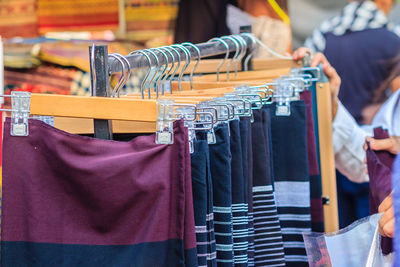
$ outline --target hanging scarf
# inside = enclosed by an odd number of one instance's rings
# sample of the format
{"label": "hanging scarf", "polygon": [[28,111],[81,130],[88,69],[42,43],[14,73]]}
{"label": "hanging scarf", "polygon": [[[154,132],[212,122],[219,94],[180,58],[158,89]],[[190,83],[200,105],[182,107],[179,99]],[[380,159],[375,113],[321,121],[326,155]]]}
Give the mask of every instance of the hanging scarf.
{"label": "hanging scarf", "polygon": [[395,26],[389,22],[384,12],[379,9],[374,2],[370,1],[359,2],[355,1],[346,5],[341,14],[323,22],[319,28],[315,29],[313,33],[306,41],[305,46],[312,50],[313,53],[318,52],[324,52],[326,45],[325,34],[331,33],[337,36],[343,35],[349,32],[357,32],[372,29],[386,28],[391,31],[400,36],[400,25]]}

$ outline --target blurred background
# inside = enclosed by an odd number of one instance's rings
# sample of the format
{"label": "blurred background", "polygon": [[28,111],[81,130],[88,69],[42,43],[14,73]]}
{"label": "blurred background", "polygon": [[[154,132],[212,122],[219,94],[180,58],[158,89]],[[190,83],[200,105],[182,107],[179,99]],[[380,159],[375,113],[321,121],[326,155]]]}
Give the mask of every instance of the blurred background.
{"label": "blurred background", "polygon": [[[116,52],[127,54],[133,50],[187,41],[195,43],[204,42],[212,38],[232,33],[238,33],[241,25],[252,25],[252,32],[270,47],[280,53],[290,52],[303,44],[304,40],[323,20],[339,14],[341,9],[346,5],[347,0],[206,0],[202,1],[192,0],[69,0],[0,0],[0,34],[4,42],[5,90],[21,89],[36,92],[88,95],[90,83],[88,53],[88,46],[93,43],[107,43],[110,49],[109,53]],[[400,22],[398,5],[390,17],[395,21]],[[266,51],[258,51],[257,57],[271,57]],[[139,77],[130,80],[134,84],[139,82]]]}

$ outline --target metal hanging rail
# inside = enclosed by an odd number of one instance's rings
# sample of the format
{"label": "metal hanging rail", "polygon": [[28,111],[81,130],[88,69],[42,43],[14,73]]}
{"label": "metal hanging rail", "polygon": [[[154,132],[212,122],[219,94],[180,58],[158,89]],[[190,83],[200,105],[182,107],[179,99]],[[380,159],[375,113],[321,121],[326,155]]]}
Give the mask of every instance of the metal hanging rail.
{"label": "metal hanging rail", "polygon": [[[224,46],[221,42],[215,41],[205,43],[195,44],[198,48],[200,50],[201,58],[205,58],[223,54],[227,52],[226,46]],[[149,63],[145,56],[141,54],[136,54],[132,55],[124,56],[129,61],[130,69],[149,68]],[[111,73],[121,72],[122,68],[121,64],[112,64],[116,59],[110,58],[107,65],[108,67],[108,73],[113,74]],[[198,54],[194,48],[189,46],[185,46],[190,52],[192,60],[198,58]],[[231,52],[237,51],[235,46],[228,38],[223,40],[228,44],[230,53]],[[242,35],[241,36],[246,42],[248,48],[250,48],[253,44],[251,39],[248,36]],[[161,65],[167,64],[166,60],[163,56],[158,58],[160,66]],[[179,52],[181,61],[185,61],[185,53],[178,48]],[[168,54],[169,62],[172,62],[172,58]],[[156,66],[154,61],[152,60],[153,66]],[[179,57],[177,55],[175,59]]]}
{"label": "metal hanging rail", "polygon": [[[89,51],[92,86],[92,96],[110,97],[110,90],[109,75],[122,71],[122,64],[113,64],[116,59],[108,57],[108,46],[105,45],[89,47]],[[220,55],[226,54],[228,48],[221,42],[216,40],[205,43],[195,44],[200,51],[201,58],[205,58]],[[107,120],[94,120],[94,137],[96,138],[112,140],[112,122]],[[125,56],[129,63],[131,71],[132,69],[149,68],[149,60],[142,54],[136,54]],[[229,49],[229,52],[234,52],[238,49],[234,42],[228,39],[224,39],[225,42]],[[184,47],[189,50],[192,61],[193,59],[198,59],[198,54],[194,47],[188,46]],[[246,48],[248,49],[254,45],[253,41],[249,36],[241,35],[246,43]],[[175,60],[180,57],[180,61],[184,61],[186,58],[185,52],[180,49],[176,49],[179,54],[176,54]],[[164,65],[172,61],[173,59],[167,54],[169,62],[163,57],[158,57],[159,64]],[[152,66],[156,66],[156,62],[152,60],[151,62]]]}

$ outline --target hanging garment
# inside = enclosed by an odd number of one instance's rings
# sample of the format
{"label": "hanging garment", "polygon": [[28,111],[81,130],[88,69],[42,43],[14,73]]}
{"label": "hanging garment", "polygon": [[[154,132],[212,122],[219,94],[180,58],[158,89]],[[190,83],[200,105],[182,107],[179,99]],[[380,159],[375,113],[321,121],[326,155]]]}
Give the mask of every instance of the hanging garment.
{"label": "hanging garment", "polygon": [[128,142],[121,142],[97,139],[66,133],[37,120],[29,120],[29,137],[15,137],[10,135],[11,121],[8,117],[5,123],[3,168],[3,216],[1,238],[1,266],[197,266],[196,243],[193,208],[190,162],[187,133],[181,120],[174,124],[174,145],[155,145],[155,135],[138,137]]}
{"label": "hanging garment", "polygon": [[232,198],[231,187],[231,162],[230,143],[228,125],[226,124],[221,124],[215,128],[216,144],[209,145],[210,155],[210,165],[213,188],[213,202],[214,220],[217,257],[217,262],[218,266],[233,266],[233,236],[232,231],[233,227],[232,222]]}
{"label": "hanging garment", "polygon": [[229,123],[230,127],[230,146],[232,158],[231,159],[231,168],[232,190],[232,211],[233,233],[233,241],[234,263],[235,266],[248,266],[248,257],[247,253],[248,247],[248,219],[247,217],[248,207],[245,200],[245,192],[248,188],[245,188],[245,182],[243,168],[243,155],[241,142],[242,142],[240,131],[240,124],[239,120],[234,120]]}
{"label": "hanging garment", "polygon": [[[253,142],[251,120],[247,118],[241,118],[241,125],[242,129],[246,127],[243,125],[247,125],[247,157],[245,155],[244,158],[247,162],[247,201],[249,209],[248,216],[249,223],[248,228],[249,238],[248,236],[249,247],[247,253],[248,261],[250,266],[254,266],[254,223],[253,200]],[[242,139],[246,136],[246,134],[241,135]]]}
{"label": "hanging garment", "polygon": [[194,153],[191,154],[191,165],[193,194],[193,201],[195,220],[196,239],[197,245],[198,266],[216,266],[216,253],[214,229],[212,206],[212,188],[209,164],[209,150],[207,141],[203,140],[194,140]]}
{"label": "hanging garment", "polygon": [[285,252],[285,256],[286,266],[292,267],[308,266],[308,262],[305,249],[302,233],[311,231],[310,196],[310,187],[308,165],[307,140],[307,127],[306,106],[304,101],[296,101],[290,103],[291,109],[291,116],[277,116],[275,113],[276,107],[275,103],[271,105],[272,121],[271,131],[272,133],[272,139],[275,193],[280,223],[282,229]]}
{"label": "hanging garment", "polygon": [[[379,206],[384,199],[391,193],[392,189],[391,179],[392,175],[392,167],[396,156],[386,151],[374,151],[370,149],[369,144],[367,144],[368,148],[366,154],[367,152],[367,161],[368,171],[370,182],[370,214],[378,213]],[[383,253],[386,255],[393,251],[392,243],[392,239],[383,237],[382,240],[381,245]],[[389,138],[389,135],[387,131],[381,128],[374,128],[374,139],[382,139]]]}
{"label": "hanging garment", "polygon": [[[395,214],[395,223],[394,244],[394,251],[400,251],[400,155],[398,155],[395,160],[393,167],[392,181],[393,187],[393,203]],[[400,266],[400,254],[395,252],[394,257],[394,262],[393,266]]]}
{"label": "hanging garment", "polygon": [[310,190],[311,200],[310,204],[311,206],[311,214],[312,232],[324,232],[324,218],[322,196],[322,185],[318,162],[316,146],[313,112],[312,111],[312,92],[308,90],[301,93],[300,98],[305,102],[307,109],[307,145],[310,186]]}
{"label": "hanging garment", "polygon": [[252,176],[252,158],[251,125],[251,118],[242,117],[240,120],[240,132],[242,148],[243,171],[244,179],[244,184],[245,188],[244,195],[245,204],[247,204],[248,210],[247,208],[248,231],[248,247],[247,252],[248,266],[254,266],[254,226],[252,198],[252,189],[253,185]]}
{"label": "hanging garment", "polygon": [[261,110],[253,110],[254,120],[252,127],[252,132],[253,172],[253,203],[254,225],[254,239],[255,247],[254,260],[255,266],[266,266],[270,265],[279,266],[285,266],[282,234],[277,212],[277,208],[274,195],[272,181],[272,166],[270,148],[271,139],[269,135],[265,130],[264,126],[269,129],[271,119],[268,116],[268,112]]}

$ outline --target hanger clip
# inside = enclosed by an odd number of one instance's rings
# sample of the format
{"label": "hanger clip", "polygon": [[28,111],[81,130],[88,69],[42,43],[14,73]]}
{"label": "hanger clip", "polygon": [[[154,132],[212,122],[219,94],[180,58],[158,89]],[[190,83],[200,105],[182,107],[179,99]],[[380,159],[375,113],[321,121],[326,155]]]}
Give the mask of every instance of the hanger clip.
{"label": "hanger clip", "polygon": [[290,116],[291,114],[291,110],[290,103],[292,98],[294,94],[294,87],[289,81],[289,83],[282,80],[283,81],[279,82],[275,88],[276,103],[277,103],[276,108],[276,113],[275,111],[276,116]]}
{"label": "hanger clip", "polygon": [[188,130],[189,150],[191,154],[194,153],[194,140],[196,139],[195,122],[195,116],[193,111],[194,111],[192,107],[181,107],[176,109],[176,115],[179,119],[183,119],[184,121],[184,125]]}
{"label": "hanger clip", "polygon": [[28,121],[30,113],[30,92],[13,91],[11,93],[12,111],[11,136],[28,136],[29,132]]}
{"label": "hanger clip", "polygon": [[174,140],[173,128],[174,114],[174,100],[157,100],[157,114],[156,137],[156,141],[155,139],[156,144],[173,144]]}
{"label": "hanger clip", "polygon": [[208,144],[216,144],[216,137],[215,132],[213,127],[212,129],[207,132],[207,138]]}

